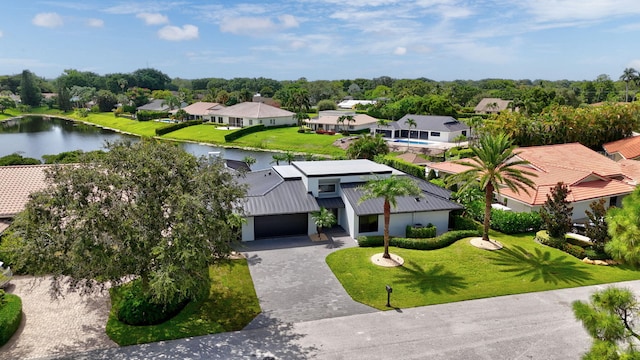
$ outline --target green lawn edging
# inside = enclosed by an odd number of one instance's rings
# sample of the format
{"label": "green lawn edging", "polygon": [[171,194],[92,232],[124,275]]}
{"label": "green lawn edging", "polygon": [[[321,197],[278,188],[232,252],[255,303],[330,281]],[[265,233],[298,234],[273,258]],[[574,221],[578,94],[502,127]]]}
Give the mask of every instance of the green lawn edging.
{"label": "green lawn edging", "polygon": [[[476,236],[481,236],[481,232],[478,230],[452,230],[434,238],[410,238],[394,237],[390,238],[389,243],[390,246],[407,249],[426,250],[433,250],[446,247],[461,239]],[[383,246],[384,242],[383,236],[359,236],[357,240],[360,247],[376,247]]]}
{"label": "green lawn edging", "polygon": [[0,305],[0,346],[1,346],[7,343],[18,329],[20,325],[22,317],[22,302],[19,296],[12,294],[4,294],[4,298],[5,304]]}

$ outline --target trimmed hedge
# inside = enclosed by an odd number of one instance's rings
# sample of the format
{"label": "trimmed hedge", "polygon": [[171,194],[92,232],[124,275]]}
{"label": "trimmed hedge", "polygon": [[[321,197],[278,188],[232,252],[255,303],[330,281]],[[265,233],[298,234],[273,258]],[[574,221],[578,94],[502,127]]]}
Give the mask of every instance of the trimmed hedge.
{"label": "trimmed hedge", "polygon": [[387,156],[376,156],[374,160],[379,163],[389,166],[406,173],[414,176],[421,179],[426,179],[425,168],[402,160]]}
{"label": "trimmed hedge", "polygon": [[545,245],[556,248],[565,252],[581,260],[587,257],[587,250],[580,246],[572,244],[567,242],[565,238],[556,238],[549,236],[547,230],[541,230],[536,233],[535,240]]}
{"label": "trimmed hedge", "polygon": [[112,298],[116,301],[113,306],[116,312],[118,320],[129,325],[153,325],[161,323],[171,318],[181,311],[189,301],[177,302],[164,305],[155,303],[143,294],[141,285],[141,281],[138,279],[131,282],[109,290],[116,293]]}
{"label": "trimmed hedge", "polygon": [[482,225],[470,218],[465,217],[457,215],[452,217],[453,223],[453,229],[456,230],[472,230],[481,231],[482,229]]}
{"label": "trimmed hedge", "polygon": [[158,128],[155,130],[156,136],[160,136],[186,127],[203,124],[203,120],[191,120],[189,121],[173,124],[168,125],[161,128]]}
{"label": "trimmed hedge", "polygon": [[496,230],[505,234],[515,234],[541,230],[540,229],[542,225],[542,220],[538,212],[516,212],[492,209],[491,214],[491,228]]}
{"label": "trimmed hedge", "polygon": [[[409,249],[422,250],[434,250],[446,247],[463,238],[480,236],[481,232],[478,230],[453,230],[445,233],[435,238],[421,239],[406,238],[394,237],[390,238],[390,246]],[[357,239],[360,247],[377,247],[385,245],[383,236],[361,236]]]}
{"label": "trimmed hedge", "polygon": [[417,227],[410,225],[406,225],[406,231],[405,236],[408,238],[434,238],[436,235],[436,228],[433,224],[429,224],[425,227],[419,226],[421,227]]}
{"label": "trimmed hedge", "polygon": [[226,142],[231,142],[246,135],[258,132],[263,131],[267,128],[262,124],[257,124],[259,125],[255,125],[241,128],[224,136]]}
{"label": "trimmed hedge", "polygon": [[11,294],[5,294],[2,298],[0,295],[0,346],[6,344],[17,330],[20,324],[22,317],[22,301],[17,295]]}
{"label": "trimmed hedge", "polygon": [[136,117],[138,121],[148,121],[156,119],[165,118],[170,116],[169,112],[157,111],[141,110],[136,112]]}

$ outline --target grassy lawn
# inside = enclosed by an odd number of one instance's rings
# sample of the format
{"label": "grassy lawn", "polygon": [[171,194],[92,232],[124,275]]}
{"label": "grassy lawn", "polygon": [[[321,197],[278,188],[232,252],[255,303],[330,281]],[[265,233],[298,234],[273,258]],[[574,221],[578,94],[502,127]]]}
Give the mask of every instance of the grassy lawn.
{"label": "grassy lawn", "polygon": [[332,136],[328,135],[321,135],[313,133],[297,133],[298,127],[287,127],[283,128],[272,129],[244,136],[232,142],[231,144],[243,147],[250,147],[268,150],[287,150],[287,151],[308,153],[329,155],[339,157],[345,155],[345,151],[338,147],[332,145],[334,141],[342,137],[342,135],[338,134]]}
{"label": "grassy lawn", "polygon": [[226,127],[217,128],[216,126],[203,124],[201,125],[196,125],[177,130],[162,136],[162,138],[180,140],[188,140],[206,143],[219,144],[224,144],[225,142],[224,136],[234,131],[235,130],[226,130]]}
{"label": "grassy lawn", "polygon": [[425,251],[391,248],[390,251],[404,258],[404,267],[384,268],[371,264],[370,256],[382,252],[382,248],[352,248],[331,253],[326,260],[332,270],[347,291],[355,300],[378,309],[387,309],[385,285],[389,284],[393,289],[391,303],[393,307],[403,308],[514,294],[640,279],[640,272],[626,266],[599,266],[584,264],[578,259],[559,250],[534,243],[532,234],[511,236],[495,233],[491,236],[505,245],[501,251],[486,251],[471,246],[468,239],[460,240],[448,247],[439,250]]}
{"label": "grassy lawn", "polygon": [[75,113],[68,113],[61,116],[63,116],[93,124],[102,126],[141,136],[150,137],[155,136],[155,129],[165,126],[168,124],[152,121],[146,121],[142,122],[120,117],[116,117],[111,113],[89,113],[88,117],[82,118],[78,117]]}
{"label": "grassy lawn", "polygon": [[206,300],[199,303],[190,303],[176,316],[162,324],[151,326],[132,326],[121,323],[111,313],[106,328],[107,335],[121,346],[145,343],[239,330],[243,328],[261,311],[246,260],[234,260],[210,268],[210,274],[212,279],[210,297]]}

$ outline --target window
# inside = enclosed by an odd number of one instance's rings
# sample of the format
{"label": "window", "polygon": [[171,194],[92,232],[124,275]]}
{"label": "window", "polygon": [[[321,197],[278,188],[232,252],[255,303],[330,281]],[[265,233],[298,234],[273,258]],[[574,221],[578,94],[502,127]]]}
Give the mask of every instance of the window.
{"label": "window", "polygon": [[463,131],[460,133],[464,136],[467,136],[467,131]]}
{"label": "window", "polygon": [[430,136],[436,137],[440,137],[440,132],[436,132],[432,131],[430,134]]}
{"label": "window", "polygon": [[218,123],[222,124],[223,122],[223,117],[219,116],[221,117],[218,117]]}
{"label": "window", "polygon": [[270,125],[275,125],[275,119],[270,119],[269,122],[270,120]]}
{"label": "window", "polygon": [[319,185],[318,189],[319,193],[335,193],[336,191],[336,184],[319,184]]}
{"label": "window", "polygon": [[253,121],[251,118],[249,121],[249,126],[253,125]]}
{"label": "window", "polygon": [[377,232],[378,230],[378,215],[373,215],[360,216],[359,219],[359,231],[360,233],[369,232]]}

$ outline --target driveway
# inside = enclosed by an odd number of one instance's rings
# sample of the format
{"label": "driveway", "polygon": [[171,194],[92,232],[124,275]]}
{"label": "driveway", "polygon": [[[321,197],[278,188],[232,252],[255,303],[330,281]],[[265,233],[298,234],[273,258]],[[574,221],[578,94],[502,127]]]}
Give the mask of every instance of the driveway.
{"label": "driveway", "polygon": [[246,329],[253,329],[272,325],[276,323],[292,323],[376,312],[377,310],[352,300],[326,264],[325,259],[331,252],[345,248],[357,246],[355,241],[341,229],[327,231],[328,241],[313,242],[306,236],[260,240],[242,244],[238,250],[246,256],[259,300],[263,311]]}

